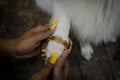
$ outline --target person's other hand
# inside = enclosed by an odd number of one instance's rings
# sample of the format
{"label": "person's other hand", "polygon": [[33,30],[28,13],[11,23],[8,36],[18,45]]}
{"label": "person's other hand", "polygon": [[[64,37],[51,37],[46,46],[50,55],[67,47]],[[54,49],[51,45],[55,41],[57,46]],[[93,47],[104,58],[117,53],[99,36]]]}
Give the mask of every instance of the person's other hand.
{"label": "person's other hand", "polygon": [[42,41],[47,38],[51,35],[53,35],[51,34],[55,31],[53,30],[51,30],[47,27],[43,26],[39,26],[37,27],[36,27],[32,29],[31,29],[26,32],[21,36],[15,39],[14,42],[16,44],[13,45],[15,49],[13,53],[14,53],[13,56],[17,58],[29,58],[34,56],[40,53],[40,46]]}
{"label": "person's other hand", "polygon": [[68,51],[70,50],[66,50],[64,51],[63,51],[62,55],[61,55],[56,64],[53,71],[53,80],[67,80],[69,71],[69,63],[68,58],[67,58],[70,52]]}
{"label": "person's other hand", "polygon": [[[48,80],[46,79],[51,80],[67,80],[69,70],[69,66],[67,58],[69,54],[69,51],[68,50],[64,50],[62,54],[57,61],[56,64],[51,64],[49,60],[50,60],[50,58],[47,62],[47,63],[44,68],[33,75],[30,80]],[[50,76],[50,77],[47,76],[51,75]]]}

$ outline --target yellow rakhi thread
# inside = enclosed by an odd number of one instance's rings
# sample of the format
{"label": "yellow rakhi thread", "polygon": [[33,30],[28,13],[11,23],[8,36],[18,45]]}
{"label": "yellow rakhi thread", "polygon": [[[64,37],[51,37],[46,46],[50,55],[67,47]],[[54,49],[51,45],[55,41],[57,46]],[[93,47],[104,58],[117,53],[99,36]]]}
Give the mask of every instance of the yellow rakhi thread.
{"label": "yellow rakhi thread", "polygon": [[61,37],[55,36],[50,36],[48,40],[52,40],[57,41],[55,42],[62,44],[66,49],[69,45],[70,44],[66,42],[68,41],[63,40]]}

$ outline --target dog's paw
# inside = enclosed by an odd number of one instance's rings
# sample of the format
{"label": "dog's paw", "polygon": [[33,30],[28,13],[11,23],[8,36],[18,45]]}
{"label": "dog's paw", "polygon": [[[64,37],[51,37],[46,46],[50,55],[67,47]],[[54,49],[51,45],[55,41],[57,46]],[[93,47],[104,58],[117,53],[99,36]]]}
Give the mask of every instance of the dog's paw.
{"label": "dog's paw", "polygon": [[85,46],[81,46],[81,53],[84,58],[88,60],[90,60],[92,56],[93,52],[93,50],[91,46],[92,45],[83,45]]}
{"label": "dog's paw", "polygon": [[62,53],[64,49],[64,46],[63,45],[58,43],[55,41],[51,41],[53,40],[49,41],[46,49],[47,49],[46,54],[47,59],[51,57],[53,54],[58,53],[59,55],[59,57]]}

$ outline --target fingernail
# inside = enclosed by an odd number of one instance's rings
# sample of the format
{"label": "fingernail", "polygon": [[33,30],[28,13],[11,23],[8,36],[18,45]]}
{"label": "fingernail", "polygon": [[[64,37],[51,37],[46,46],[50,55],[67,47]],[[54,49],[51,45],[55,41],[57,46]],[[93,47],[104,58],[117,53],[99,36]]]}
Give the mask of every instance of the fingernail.
{"label": "fingernail", "polygon": [[46,54],[45,53],[41,54],[42,61],[43,60],[47,59],[46,58]]}
{"label": "fingernail", "polygon": [[46,60],[45,56],[44,58],[41,59]]}
{"label": "fingernail", "polygon": [[59,22],[60,21],[55,21],[55,23],[54,21],[52,25],[50,25],[50,30],[51,30],[55,29]]}
{"label": "fingernail", "polygon": [[41,52],[45,53],[46,51],[46,49],[42,49]]}
{"label": "fingernail", "polygon": [[54,53],[50,59],[50,63],[52,64],[55,64],[59,56],[58,53],[55,53],[55,55]]}
{"label": "fingernail", "polygon": [[72,44],[73,44],[71,40],[70,43],[69,52],[71,52],[72,48]]}
{"label": "fingernail", "polygon": [[41,57],[46,57],[46,54],[41,54]]}

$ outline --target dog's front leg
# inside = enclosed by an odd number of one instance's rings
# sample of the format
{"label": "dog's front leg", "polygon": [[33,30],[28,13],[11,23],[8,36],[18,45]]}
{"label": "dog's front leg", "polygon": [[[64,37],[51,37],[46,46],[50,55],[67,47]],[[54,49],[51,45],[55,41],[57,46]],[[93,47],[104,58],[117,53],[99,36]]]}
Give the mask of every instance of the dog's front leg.
{"label": "dog's front leg", "polygon": [[[60,6],[56,5],[54,8],[54,12],[52,18],[50,22],[50,24],[57,20],[59,22],[53,35],[51,36],[55,36],[60,37],[64,40],[68,42],[69,42],[69,36],[68,38],[70,26],[70,19],[64,11]],[[51,39],[48,43],[46,55],[47,55],[47,59],[48,58],[54,54],[56,53],[60,55],[58,56],[60,56],[65,47],[63,47],[65,46],[61,44],[56,41],[52,40]]]}

